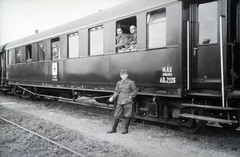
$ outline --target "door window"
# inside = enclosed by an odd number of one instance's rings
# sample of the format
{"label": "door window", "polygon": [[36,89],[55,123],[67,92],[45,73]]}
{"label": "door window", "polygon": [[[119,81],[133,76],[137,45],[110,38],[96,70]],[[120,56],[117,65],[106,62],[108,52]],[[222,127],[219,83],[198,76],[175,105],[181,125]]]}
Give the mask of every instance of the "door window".
{"label": "door window", "polygon": [[215,2],[203,3],[205,4],[199,4],[198,9],[198,13],[199,31],[199,44],[206,44],[217,43],[218,19],[217,1],[213,1]]}

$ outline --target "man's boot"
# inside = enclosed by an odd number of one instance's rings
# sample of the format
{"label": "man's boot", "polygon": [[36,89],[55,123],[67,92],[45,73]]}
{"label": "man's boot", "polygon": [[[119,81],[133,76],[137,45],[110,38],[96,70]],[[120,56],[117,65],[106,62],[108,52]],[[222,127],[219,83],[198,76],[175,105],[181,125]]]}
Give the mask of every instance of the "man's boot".
{"label": "man's boot", "polygon": [[125,123],[124,129],[122,133],[123,134],[127,134],[128,133],[128,129],[130,122],[130,118],[126,118]]}
{"label": "man's boot", "polygon": [[112,130],[111,130],[107,132],[108,134],[112,133],[116,133],[117,130],[116,129],[118,125],[119,121],[119,119],[114,119],[114,123],[112,127]]}

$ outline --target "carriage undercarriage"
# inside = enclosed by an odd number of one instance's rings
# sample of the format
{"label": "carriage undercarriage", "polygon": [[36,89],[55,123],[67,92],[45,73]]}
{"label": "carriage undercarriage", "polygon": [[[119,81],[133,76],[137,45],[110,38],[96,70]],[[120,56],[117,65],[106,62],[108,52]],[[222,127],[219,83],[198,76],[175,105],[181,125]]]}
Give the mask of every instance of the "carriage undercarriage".
{"label": "carriage undercarriage", "polygon": [[[185,99],[173,98],[160,97],[145,95],[138,95],[134,101],[133,108],[133,118],[146,121],[150,121],[160,123],[162,123],[179,126],[177,127],[184,132],[189,134],[196,133],[204,129],[205,126],[208,122],[213,123],[218,123],[222,127],[228,129],[235,129],[240,126],[239,122],[240,108],[240,102],[236,101],[232,101],[226,100],[227,107],[222,107],[220,99],[198,98],[183,98]],[[86,100],[93,100],[95,103],[83,104],[107,109],[114,110],[114,103],[110,104],[107,100],[111,96],[112,92],[100,92],[97,90],[94,91],[85,89],[86,90],[81,89],[81,90],[74,88],[58,88],[56,87],[53,91],[53,88],[36,86],[29,86],[16,84],[10,86],[10,88],[4,90],[4,94],[12,94],[17,95],[20,97],[26,97],[32,100],[39,98],[43,98],[58,101],[69,103],[82,104]]]}

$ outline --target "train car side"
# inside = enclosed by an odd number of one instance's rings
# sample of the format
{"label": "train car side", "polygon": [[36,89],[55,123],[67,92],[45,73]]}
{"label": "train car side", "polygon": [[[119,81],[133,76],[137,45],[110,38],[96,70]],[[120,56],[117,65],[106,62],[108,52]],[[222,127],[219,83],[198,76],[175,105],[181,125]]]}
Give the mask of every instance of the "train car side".
{"label": "train car side", "polygon": [[[203,129],[207,121],[217,122],[224,127],[239,128],[240,92],[239,76],[240,72],[239,56],[240,47],[239,29],[240,23],[240,0],[227,1],[221,0],[201,0],[185,1],[169,0],[155,1],[131,1],[121,5],[80,19],[35,35],[9,43],[6,47],[7,56],[6,77],[13,93],[27,93],[32,96],[53,96],[57,98],[64,97],[73,101],[80,96],[102,97],[101,102],[106,102],[107,96],[112,94],[116,83],[120,79],[119,74],[120,69],[124,68],[128,69],[130,79],[134,80],[139,90],[138,95],[133,106],[134,110],[133,117],[140,119],[177,125],[185,132],[193,133]],[[121,51],[115,49],[116,28],[121,27],[125,33],[130,33],[128,28],[132,25],[137,26],[137,48],[127,48]]]}
{"label": "train car side", "polygon": [[[27,83],[27,84],[36,83],[37,85],[41,85],[41,83],[54,85],[71,86],[91,86],[95,84],[98,86],[114,86],[119,77],[118,71],[122,68],[126,68],[133,72],[130,77],[138,82],[139,86],[148,86],[164,88],[169,87],[170,91],[175,85],[173,93],[177,93],[175,87],[181,88],[180,66],[181,67],[180,61],[181,57],[180,44],[180,16],[177,20],[176,15],[180,14],[180,7],[178,3],[167,6],[161,6],[158,8],[139,12],[131,16],[122,18],[102,24],[103,28],[107,28],[107,33],[104,34],[104,39],[107,40],[106,43],[112,42],[112,45],[106,44],[104,48],[110,51],[104,52],[104,55],[91,55],[88,51],[88,38],[89,28],[84,28],[78,31],[79,35],[82,36],[80,48],[80,58],[68,58],[67,45],[67,35],[65,34],[45,40],[46,54],[45,61],[38,61],[38,54],[33,50],[31,62],[27,62],[26,55],[26,47],[24,46],[19,48],[22,54],[19,63],[8,66],[8,75],[10,82]],[[156,49],[148,49],[146,46],[146,32],[147,26],[142,24],[142,22],[146,23],[146,14],[160,9],[169,11],[166,34],[170,35],[166,37],[165,45]],[[139,32],[138,39],[139,46],[137,51],[121,53],[115,53],[115,38],[116,21],[120,21],[124,19],[128,19],[134,17],[138,19],[136,24]],[[60,47],[60,53],[61,59],[57,60],[53,60],[51,55],[52,51],[49,45],[53,39],[57,39],[58,37],[61,42]],[[171,73],[173,70],[173,78],[168,81],[162,74],[162,69],[169,68]],[[57,63],[57,82],[54,82],[52,78],[53,63]],[[38,42],[36,42],[28,45],[34,48]],[[141,77],[143,73],[151,77]],[[15,49],[9,50],[16,54]],[[158,89],[153,89],[155,95]],[[18,62],[15,57],[13,62]],[[110,40],[107,36],[111,36]],[[181,94],[175,94],[179,96]]]}

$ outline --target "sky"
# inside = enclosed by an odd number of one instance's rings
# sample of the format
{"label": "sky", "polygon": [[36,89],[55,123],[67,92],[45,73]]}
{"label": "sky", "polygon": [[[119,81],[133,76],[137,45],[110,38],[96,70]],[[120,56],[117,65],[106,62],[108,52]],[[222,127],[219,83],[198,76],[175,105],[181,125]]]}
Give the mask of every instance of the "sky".
{"label": "sky", "polygon": [[99,10],[103,10],[108,8],[130,0],[0,0],[0,46],[8,42],[12,41],[34,34],[36,29],[39,32],[43,31],[62,24],[72,21],[90,14],[98,12]]}

